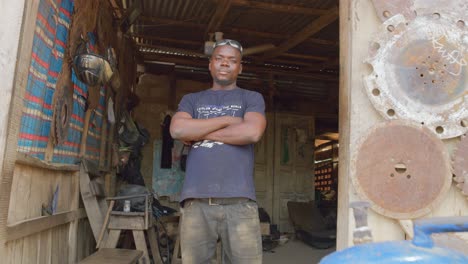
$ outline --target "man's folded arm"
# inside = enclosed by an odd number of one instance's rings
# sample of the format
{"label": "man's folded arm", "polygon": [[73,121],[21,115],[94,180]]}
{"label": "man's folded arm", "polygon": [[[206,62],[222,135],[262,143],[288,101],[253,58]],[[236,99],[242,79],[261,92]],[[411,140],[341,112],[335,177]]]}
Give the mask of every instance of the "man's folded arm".
{"label": "man's folded arm", "polygon": [[171,136],[175,139],[183,141],[197,141],[202,139],[210,133],[234,124],[242,122],[242,118],[227,116],[218,117],[206,119],[193,119],[189,113],[185,112],[177,112],[173,117],[171,121],[170,130]]}
{"label": "man's folded arm", "polygon": [[266,126],[266,121],[265,116],[257,112],[247,112],[244,117],[243,122],[235,124],[232,124],[228,126],[210,133],[205,136],[204,139],[218,141],[228,144],[235,145],[245,145],[254,143],[258,142],[261,138],[265,130]]}

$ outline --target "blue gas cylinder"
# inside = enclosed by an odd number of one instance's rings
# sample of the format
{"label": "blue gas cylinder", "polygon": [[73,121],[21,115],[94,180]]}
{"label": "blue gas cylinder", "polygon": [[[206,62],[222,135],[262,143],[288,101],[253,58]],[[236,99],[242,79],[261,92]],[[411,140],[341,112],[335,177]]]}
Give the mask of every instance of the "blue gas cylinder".
{"label": "blue gas cylinder", "polygon": [[468,256],[456,251],[450,249],[434,246],[431,236],[432,233],[451,232],[464,232],[468,231],[468,217],[447,217],[443,218],[435,218],[424,220],[415,221],[414,228],[414,239],[411,241],[394,241],[374,243],[363,244],[351,247],[331,254],[323,258],[319,264],[340,264],[351,263],[368,264],[372,263],[387,264],[419,263],[424,264],[468,264]]}

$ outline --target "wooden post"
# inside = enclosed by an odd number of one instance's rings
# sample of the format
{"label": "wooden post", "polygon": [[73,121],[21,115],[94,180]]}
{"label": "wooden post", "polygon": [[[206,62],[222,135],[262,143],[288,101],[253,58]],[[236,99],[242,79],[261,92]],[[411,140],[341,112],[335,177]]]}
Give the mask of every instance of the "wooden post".
{"label": "wooden post", "polygon": [[[68,245],[69,243],[69,254],[68,259],[69,263],[74,263],[77,261],[78,243],[78,233],[79,219],[76,219],[70,223],[69,230],[68,241],[69,239]],[[80,189],[79,180],[80,180],[79,176],[79,172],[75,172],[72,176],[73,177],[72,184],[73,182],[74,193],[74,197],[71,197],[72,201],[71,206],[71,210],[79,210],[79,202],[80,192],[79,187]]]}
{"label": "wooden post", "polygon": [[108,124],[107,126],[107,121],[104,121],[101,132],[100,152],[99,161],[99,168],[104,168],[105,164],[106,155],[107,157],[106,150],[107,149],[106,147],[108,143],[107,140],[107,130]]}
{"label": "wooden post", "polygon": [[115,203],[115,200],[111,200],[105,217],[104,222],[102,227],[96,244],[96,248],[100,248],[100,244],[104,236],[104,234],[107,230],[108,222],[109,222],[109,218]]}
{"label": "wooden post", "polygon": [[349,176],[349,161],[350,127],[349,98],[351,86],[350,80],[351,70],[351,52],[350,41],[352,32],[350,19],[351,1],[340,1],[340,15],[340,71],[341,73],[339,86],[339,131],[340,153],[338,187],[337,229],[337,241],[336,246],[337,250],[345,249],[348,245],[349,237],[349,226],[348,222],[349,216],[349,204],[348,189],[350,184]]}
{"label": "wooden post", "polygon": [[4,4],[0,10],[0,25],[2,25],[2,34],[0,34],[0,77],[2,81],[0,88],[0,147],[0,189],[0,256],[2,256],[2,261],[8,262],[8,255],[5,242],[7,220],[13,178],[14,164],[16,157],[18,137],[20,126],[20,121],[23,104],[23,97],[28,77],[35,24],[34,22],[37,16],[37,11],[38,1],[31,1],[19,0]]}
{"label": "wooden post", "polygon": [[101,131],[100,153],[99,160],[99,168],[103,168],[104,166],[105,159],[106,155],[106,147],[108,143],[107,140],[107,135],[108,137],[107,130],[108,124],[107,111],[109,95],[109,91],[110,87],[106,87],[105,100],[105,107],[104,105],[105,110],[103,114],[103,123]]}

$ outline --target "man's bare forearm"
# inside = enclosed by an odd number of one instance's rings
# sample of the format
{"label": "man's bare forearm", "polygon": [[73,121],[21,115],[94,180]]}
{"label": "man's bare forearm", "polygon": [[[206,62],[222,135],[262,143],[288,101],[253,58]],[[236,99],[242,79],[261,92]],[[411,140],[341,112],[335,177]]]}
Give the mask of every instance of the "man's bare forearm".
{"label": "man's bare forearm", "polygon": [[186,141],[197,141],[202,139],[208,134],[233,124],[239,123],[243,120],[240,118],[232,117],[228,116],[219,117],[206,119],[193,119],[190,117],[182,117],[173,119],[171,123],[171,136],[175,139]]}

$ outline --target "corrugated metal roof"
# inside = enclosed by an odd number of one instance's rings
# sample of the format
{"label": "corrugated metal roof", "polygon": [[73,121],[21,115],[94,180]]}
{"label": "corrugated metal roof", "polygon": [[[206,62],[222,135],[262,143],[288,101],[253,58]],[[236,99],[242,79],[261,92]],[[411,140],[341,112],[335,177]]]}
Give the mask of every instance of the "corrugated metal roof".
{"label": "corrugated metal roof", "polygon": [[[143,5],[143,13],[132,27],[129,33],[135,40],[144,56],[166,59],[172,55],[179,64],[182,59],[191,60],[201,60],[207,58],[203,53],[204,42],[209,39],[205,32],[221,0],[141,0]],[[277,46],[283,44],[330,9],[337,6],[338,0],[234,0],[227,13],[223,18],[220,28],[224,33],[225,38],[232,38],[240,41],[245,48],[266,44],[273,44]],[[338,19],[309,38],[295,46],[286,51],[292,55],[282,54],[262,61],[260,53],[257,57],[244,58],[246,65],[255,65],[255,69],[264,68],[266,72],[273,70],[285,71],[304,75],[306,72],[327,75],[325,71],[319,72],[320,68],[333,68],[329,62],[335,60],[338,56]],[[285,75],[278,78],[282,80],[276,83],[277,89],[286,92],[294,92],[317,98],[327,98],[329,86],[318,80],[306,78],[301,82]],[[123,0],[123,9],[131,7],[137,0]],[[333,79],[337,74],[337,66],[335,70],[323,80]],[[284,7],[292,6],[294,11],[285,11],[277,6]],[[264,6],[260,8],[251,6],[252,4]],[[300,11],[307,8],[307,12]]]}

